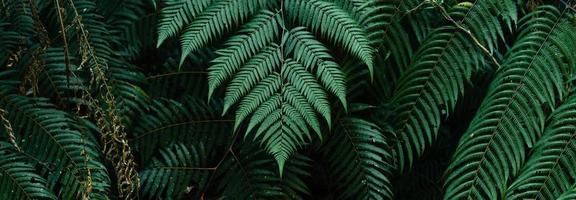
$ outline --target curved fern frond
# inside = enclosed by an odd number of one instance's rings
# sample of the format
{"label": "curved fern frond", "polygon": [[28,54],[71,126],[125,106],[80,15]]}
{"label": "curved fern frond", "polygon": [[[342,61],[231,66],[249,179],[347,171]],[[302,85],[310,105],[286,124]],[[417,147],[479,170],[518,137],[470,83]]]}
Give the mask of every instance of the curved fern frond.
{"label": "curved fern frond", "polygon": [[29,200],[36,199],[58,199],[47,187],[47,181],[39,175],[35,173],[35,169],[25,157],[8,143],[6,142],[0,142],[0,152],[2,155],[0,159],[0,198],[5,199],[25,199]]}
{"label": "curved fern frond", "polygon": [[186,0],[166,0],[164,7],[160,11],[161,16],[158,25],[158,33],[157,48],[161,45],[166,38],[173,36],[177,33],[187,24],[191,21],[209,5],[213,1],[211,0],[190,1]]}
{"label": "curved fern frond", "polygon": [[572,126],[576,123],[576,96],[572,96],[550,115],[551,122],[546,128],[541,139],[536,143],[528,160],[524,165],[517,178],[509,187],[507,193],[507,199],[555,199],[564,192],[569,190],[571,186],[573,177],[573,170],[566,170],[576,166],[576,160],[572,159],[572,155],[576,155],[576,127]]}
{"label": "curved fern frond", "polygon": [[357,21],[362,25],[372,46],[377,47],[381,45],[385,37],[386,31],[392,20],[400,11],[398,4],[402,1],[394,0],[387,1],[373,0],[331,0],[349,13]]}
{"label": "curved fern frond", "polygon": [[[215,89],[230,80],[227,85],[224,104],[224,114],[237,103],[235,130],[247,118],[252,116],[247,132],[256,131],[254,136],[264,143],[269,153],[275,155],[281,171],[284,163],[293,152],[312,138],[308,126],[321,138],[320,129],[321,125],[315,113],[319,113],[331,128],[331,109],[325,89],[335,95],[346,108],[346,92],[344,75],[326,47],[319,40],[326,39],[358,57],[372,71],[373,48],[360,24],[344,10],[333,3],[318,0],[306,1],[285,1],[281,3],[276,1],[253,0],[247,1],[227,0],[213,3],[192,20],[181,37],[183,59],[189,53],[207,45],[210,41],[216,39],[237,25],[249,21],[241,26],[240,30],[224,43],[224,48],[217,51],[217,55],[208,71],[209,89],[209,98]],[[271,114],[269,119],[260,115]],[[311,17],[318,13],[321,17]],[[271,8],[276,11],[266,11]],[[321,21],[326,24],[320,26]]]}
{"label": "curved fern frond", "polygon": [[200,13],[198,17],[193,20],[184,30],[181,37],[182,49],[182,55],[180,65],[182,64],[189,53],[203,47],[207,44],[215,39],[226,31],[230,30],[235,25],[242,22],[261,8],[266,8],[271,1],[265,0],[226,0],[214,2],[207,7],[204,12]]}
{"label": "curved fern frond", "polygon": [[[78,14],[78,29],[80,37],[78,41],[76,41],[77,49],[82,54],[78,57],[86,58],[89,66],[92,70],[106,70],[108,61],[114,51],[111,48],[110,41],[107,39],[111,36],[107,26],[104,22],[103,17],[98,13],[98,9],[94,1],[82,0],[74,1],[75,7],[67,7],[70,13]],[[83,62],[78,67],[83,68]],[[94,75],[98,77],[98,74]]]}
{"label": "curved fern frond", "polygon": [[278,70],[281,66],[282,53],[278,45],[274,44],[269,47],[264,49],[258,54],[254,56],[248,61],[241,68],[228,85],[224,101],[223,113],[226,113],[231,106],[239,101],[241,97],[245,96],[256,84],[269,75]]}
{"label": "curved fern frond", "polygon": [[305,26],[310,28],[313,32],[317,32],[326,37],[334,43],[352,53],[366,64],[372,75],[373,69],[373,55],[374,51],[369,42],[365,32],[359,24],[347,13],[343,10],[337,7],[334,3],[321,1],[322,0],[286,0],[285,3],[287,17],[291,20],[296,21]]}
{"label": "curved fern frond", "polygon": [[[403,170],[411,166],[415,157],[421,156],[425,148],[430,146],[435,139],[441,122],[454,108],[459,97],[463,94],[465,84],[470,78],[473,71],[478,70],[484,63],[484,56],[480,50],[460,28],[452,23],[438,28],[429,33],[412,60],[411,64],[399,78],[392,99],[392,104],[397,105],[394,110],[398,115],[394,123],[398,136],[401,140],[397,145],[399,164],[399,169]],[[460,3],[451,9],[449,14],[451,18],[455,19],[459,26],[470,27],[470,32],[475,35],[489,34],[499,32],[501,28],[497,18],[501,13],[484,11],[489,10],[497,10],[500,1],[479,1],[473,4],[466,2]],[[496,43],[498,39],[489,37],[484,43]]]}
{"label": "curved fern frond", "polygon": [[111,91],[117,104],[117,111],[123,121],[122,125],[125,127],[131,127],[135,121],[139,121],[138,117],[146,112],[144,110],[149,99],[147,94],[141,87],[144,76],[137,68],[124,60],[119,59],[115,57],[109,58],[108,67],[108,75]]}
{"label": "curved fern frond", "polygon": [[306,170],[310,168],[309,159],[301,155],[296,154],[289,160],[286,163],[285,177],[280,178],[276,172],[274,165],[274,159],[269,157],[265,152],[259,149],[257,145],[250,145],[244,144],[236,149],[232,150],[230,157],[223,162],[217,173],[219,179],[224,181],[219,182],[218,188],[221,198],[230,199],[304,199],[302,196],[308,193],[308,189],[304,182],[304,178],[311,176]]}
{"label": "curved fern frond", "polygon": [[573,185],[570,190],[569,190],[565,192],[559,197],[558,196],[557,200],[567,200],[576,199],[576,185]]}
{"label": "curved fern frond", "polygon": [[243,28],[238,32],[242,34],[231,37],[225,44],[226,47],[215,52],[218,56],[212,62],[212,64],[209,70],[208,82],[209,86],[209,97],[211,97],[213,92],[216,88],[235,74],[241,66],[246,61],[275,39],[277,39],[279,32],[278,22],[279,14],[268,11],[263,11],[261,14],[257,15],[251,20],[243,26]]}
{"label": "curved fern frond", "polygon": [[363,119],[351,117],[347,117],[339,121],[332,139],[328,141],[325,151],[330,163],[330,171],[336,177],[340,187],[340,199],[393,199],[393,195],[391,181],[391,172],[394,168],[392,164],[393,160],[392,149],[386,140],[382,131],[377,125]]}
{"label": "curved fern frond", "polygon": [[285,52],[291,54],[295,60],[304,65],[307,70],[313,71],[316,77],[328,91],[332,92],[341,102],[345,108],[347,107],[346,92],[345,77],[338,64],[332,60],[335,60],[329,53],[329,51],[323,44],[316,40],[313,34],[305,30],[305,27],[297,27],[288,32],[289,35],[286,41],[286,45]]}
{"label": "curved fern frond", "polygon": [[17,47],[18,43],[18,39],[20,35],[10,27],[10,23],[7,23],[4,19],[0,19],[0,66],[4,66],[8,63],[7,62],[10,57],[13,50]]}
{"label": "curved fern frond", "polygon": [[[51,104],[47,103],[45,99],[35,99],[6,94],[0,94],[0,106],[5,107],[9,113],[8,118],[14,125],[18,145],[24,152],[35,157],[43,163],[43,173],[47,174],[48,187],[52,190],[59,188],[59,198],[68,199],[85,195],[94,199],[106,199],[110,191],[110,180],[105,167],[101,162],[102,158],[97,144],[82,134],[80,125],[74,120],[69,117],[67,113],[58,110]],[[92,183],[90,191],[86,190],[88,183]]]}
{"label": "curved fern frond", "polygon": [[233,120],[222,119],[219,115],[221,106],[220,102],[214,101],[207,103],[199,99],[190,97],[183,98],[182,103],[171,100],[163,99],[151,101],[150,105],[147,110],[147,114],[139,117],[139,122],[133,128],[133,133],[135,138],[132,142],[139,153],[143,163],[147,164],[160,147],[164,147],[176,142],[180,142],[186,144],[196,141],[211,141],[213,142],[203,144],[209,148],[213,148],[213,145],[231,133],[230,129]]}
{"label": "curved fern frond", "polygon": [[[562,12],[551,6],[544,6],[523,18],[521,21],[519,37],[508,53],[502,67],[490,85],[486,96],[470,125],[461,139],[447,171],[445,199],[497,199],[503,195],[510,177],[515,177],[524,161],[527,147],[531,147],[543,132],[546,116],[545,107],[554,108],[556,100],[562,98],[566,90],[562,84],[567,79],[564,75],[576,60],[574,53],[574,27],[564,16],[566,9]],[[560,43],[556,41],[565,41]]]}
{"label": "curved fern frond", "polygon": [[142,185],[141,190],[143,197],[153,199],[160,199],[173,198],[177,199],[189,193],[195,194],[199,199],[199,191],[202,191],[208,180],[210,173],[207,165],[209,156],[203,144],[190,146],[179,143],[175,143],[160,150],[160,154],[152,159],[151,163],[140,173]]}
{"label": "curved fern frond", "polygon": [[87,89],[85,81],[79,76],[76,66],[72,64],[67,69],[63,48],[50,48],[45,50],[42,56],[44,63],[43,73],[39,81],[39,92],[41,96],[58,99],[58,103],[61,103],[73,105],[82,105],[87,103],[83,100],[80,97]]}
{"label": "curved fern frond", "polygon": [[256,124],[260,124],[258,129],[253,137],[262,141],[265,145],[266,150],[275,157],[278,163],[281,174],[285,162],[292,153],[299,147],[312,139],[307,127],[307,124],[314,129],[318,137],[322,138],[320,131],[318,121],[315,114],[312,110],[319,112],[330,124],[330,111],[328,102],[325,93],[320,86],[314,80],[313,76],[300,64],[290,59],[285,61],[280,75],[273,73],[256,85],[240,104],[237,114],[240,119],[248,113],[254,112],[260,115],[252,117],[247,132],[249,133]]}

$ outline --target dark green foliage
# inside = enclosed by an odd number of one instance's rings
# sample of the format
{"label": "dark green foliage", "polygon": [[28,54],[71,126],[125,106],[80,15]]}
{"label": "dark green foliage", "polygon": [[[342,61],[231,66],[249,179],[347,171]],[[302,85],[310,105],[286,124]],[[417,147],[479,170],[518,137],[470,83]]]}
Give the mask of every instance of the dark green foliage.
{"label": "dark green foliage", "polygon": [[26,157],[13,146],[11,144],[4,142],[0,142],[0,151],[2,155],[2,159],[0,161],[0,197],[4,199],[56,199],[56,197],[47,187],[46,180],[42,177],[34,172],[34,168]]}
{"label": "dark green foliage", "polygon": [[[547,112],[545,108],[554,108],[558,99],[563,99],[566,94],[566,90],[564,86],[566,72],[572,71],[573,64],[576,59],[574,27],[567,19],[565,13],[549,6],[545,6],[524,17],[519,23],[520,33],[514,45],[508,52],[501,68],[496,75],[489,87],[488,92],[484,100],[466,132],[461,139],[447,174],[447,199],[462,198],[469,198],[478,199],[482,198],[493,199],[502,196],[510,178],[516,176],[525,162],[527,148],[531,148],[543,133]],[[555,57],[563,57],[563,59],[552,59]]]}
{"label": "dark green foliage", "polygon": [[448,199],[576,199],[576,95],[574,91],[576,60],[576,21],[573,1],[525,1],[503,0],[454,1],[383,0],[124,0],[3,0],[0,4],[0,199]]}
{"label": "dark green foliage", "polygon": [[325,150],[331,166],[330,173],[336,177],[338,182],[342,183],[338,189],[340,189],[339,193],[342,199],[351,199],[355,198],[364,199],[392,199],[391,183],[390,176],[394,168],[392,160],[393,156],[390,152],[391,147],[386,140],[384,132],[377,125],[365,120],[358,118],[350,117],[342,119],[338,124],[337,130]]}
{"label": "dark green foliage", "polygon": [[564,192],[570,190],[571,184],[568,180],[574,179],[572,170],[568,171],[563,169],[569,169],[576,164],[571,157],[576,151],[576,140],[574,139],[576,131],[573,120],[575,101],[575,97],[571,96],[556,110],[551,115],[549,119],[550,123],[544,132],[541,139],[534,145],[534,148],[529,156],[525,166],[521,169],[517,179],[509,186],[507,194],[509,199],[537,198],[546,199],[554,199]]}
{"label": "dark green foliage", "polygon": [[208,154],[204,145],[195,145],[188,147],[182,143],[175,143],[161,150],[158,156],[154,158],[144,169],[141,173],[143,187],[141,188],[143,198],[180,198],[183,194],[192,192],[197,194],[198,192],[203,190],[205,185],[208,180],[209,173],[207,164]]}

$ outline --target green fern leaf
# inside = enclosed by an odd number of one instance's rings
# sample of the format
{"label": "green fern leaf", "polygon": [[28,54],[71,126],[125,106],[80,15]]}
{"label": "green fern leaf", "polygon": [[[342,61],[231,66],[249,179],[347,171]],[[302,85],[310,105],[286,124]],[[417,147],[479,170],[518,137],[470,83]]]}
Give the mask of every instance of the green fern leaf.
{"label": "green fern leaf", "polygon": [[253,57],[244,65],[230,82],[228,85],[225,97],[224,104],[223,113],[226,113],[231,106],[239,101],[241,97],[245,96],[256,84],[269,75],[280,68],[282,56],[278,45],[274,44],[263,50],[258,54]]}
{"label": "green fern leaf", "polygon": [[190,146],[179,143],[175,143],[160,150],[160,154],[152,159],[151,163],[140,173],[142,185],[141,190],[144,197],[154,199],[179,198],[188,193],[192,193],[199,198],[200,194],[207,182],[210,174],[208,163],[209,154],[203,144]]}
{"label": "green fern leaf", "polygon": [[191,21],[209,5],[213,0],[201,0],[197,1],[179,0],[168,0],[164,2],[166,5],[160,11],[161,16],[158,25],[158,34],[157,47],[159,47],[163,42],[166,38],[173,36],[177,33],[187,24]]}
{"label": "green fern leaf", "polygon": [[564,169],[569,169],[576,165],[576,161],[571,159],[571,155],[576,154],[576,129],[573,125],[576,121],[574,117],[576,108],[576,97],[571,95],[550,117],[551,122],[547,127],[542,137],[536,144],[528,160],[525,164],[515,181],[509,186],[507,194],[507,199],[555,199],[564,192],[569,190],[571,186],[571,182],[567,181],[572,179],[572,172]]}
{"label": "green fern leaf", "polygon": [[339,8],[333,3],[316,0],[286,0],[285,3],[287,17],[291,20],[296,21],[305,26],[310,28],[313,32],[318,32],[323,36],[329,39],[356,56],[366,64],[372,75],[373,67],[373,50],[364,31],[358,23],[347,13],[343,10]]}
{"label": "green fern leaf", "polygon": [[203,144],[208,148],[213,148],[214,142],[220,142],[221,138],[225,138],[231,133],[230,128],[233,120],[222,119],[219,115],[222,102],[214,101],[207,103],[199,99],[187,96],[183,99],[182,103],[176,101],[165,99],[160,99],[152,101],[149,106],[145,115],[139,116],[139,122],[132,128],[135,138],[133,141],[135,148],[140,154],[143,163],[149,163],[153,156],[160,148],[179,142],[186,144],[199,140],[204,141],[213,141]]}
{"label": "green fern leaf", "polygon": [[309,158],[296,154],[289,160],[286,163],[285,177],[279,178],[278,173],[275,173],[274,159],[269,157],[265,152],[259,149],[257,145],[242,144],[241,146],[232,150],[233,155],[224,161],[217,172],[217,176],[220,181],[218,187],[219,193],[222,199],[288,199],[304,199],[303,197],[309,190],[304,182],[304,178],[311,177],[307,171],[310,166]]}
{"label": "green fern leaf", "polygon": [[[78,196],[86,195],[93,199],[107,199],[110,191],[110,180],[105,167],[101,162],[102,157],[96,142],[85,135],[81,126],[66,113],[58,110],[44,99],[34,98],[28,98],[20,96],[0,93],[0,106],[5,108],[9,112],[8,119],[13,123],[13,127],[17,127],[15,131],[18,145],[25,153],[33,156],[43,163],[43,174],[47,176],[48,186],[53,191],[58,183],[64,186],[58,190],[59,197],[65,199],[72,199]],[[91,191],[85,191],[88,179],[93,183]]]}
{"label": "green fern leaf", "polygon": [[[261,141],[267,150],[276,157],[281,170],[285,162],[294,151],[312,138],[308,126],[321,138],[321,124],[316,115],[318,112],[331,128],[331,109],[325,89],[333,94],[347,107],[345,81],[344,75],[325,46],[318,40],[325,38],[345,49],[361,59],[372,72],[373,49],[361,25],[357,22],[345,11],[339,8],[333,3],[316,0],[312,1],[285,1],[279,5],[277,1],[252,0],[245,2],[227,0],[213,3],[191,21],[181,36],[183,59],[190,53],[205,46],[211,41],[218,38],[238,24],[246,23],[241,26],[240,30],[226,41],[223,48],[217,51],[217,57],[213,60],[208,74],[210,98],[216,88],[230,80],[226,87],[223,115],[237,104],[235,130],[239,128],[245,119],[252,117],[247,132],[256,131],[253,136]],[[321,13],[325,21],[334,27],[320,26],[315,22],[302,18],[301,14],[309,16],[316,12]],[[266,119],[263,114],[274,116]],[[275,13],[265,9],[276,9]],[[289,21],[285,21],[284,14],[288,17]],[[298,24],[306,26],[301,28]]]}
{"label": "green fern leaf", "polygon": [[337,63],[333,61],[334,59],[329,53],[329,51],[323,44],[316,40],[313,34],[305,30],[305,27],[296,27],[290,31],[286,43],[286,47],[285,49],[286,53],[292,54],[294,59],[305,66],[307,70],[315,72],[316,78],[320,80],[324,87],[338,97],[345,109],[347,108],[346,94],[345,77]]}
{"label": "green fern leaf", "polygon": [[35,173],[35,168],[31,165],[29,160],[10,144],[6,142],[0,142],[0,151],[2,154],[0,161],[0,198],[5,199],[26,199],[30,200],[35,199],[58,199],[47,187],[47,181],[39,175]]}
{"label": "green fern leaf", "polygon": [[[484,63],[484,56],[478,47],[470,40],[468,35],[459,30],[457,26],[450,24],[438,28],[431,32],[422,44],[412,60],[411,65],[401,74],[391,101],[396,105],[394,112],[399,113],[394,123],[401,142],[397,143],[399,163],[399,169],[403,170],[411,166],[415,157],[422,155],[426,147],[430,146],[436,138],[442,119],[452,112],[459,96],[463,95],[465,83],[470,79],[472,72],[479,69]],[[497,19],[498,13],[484,11],[488,9],[494,9],[496,3],[489,1],[482,1],[475,4],[461,3],[452,8],[449,13],[452,18],[456,19],[458,24],[473,27],[470,31],[474,34],[497,33],[500,29]],[[489,38],[484,43],[496,43],[498,38]]]}
{"label": "green fern leaf", "polygon": [[[265,145],[266,150],[275,157],[282,173],[284,164],[290,155],[300,146],[311,140],[311,136],[307,129],[307,125],[314,128],[318,137],[322,138],[319,129],[318,121],[313,113],[312,108],[323,115],[330,124],[330,111],[328,103],[326,99],[325,93],[317,83],[313,81],[312,75],[307,72],[303,66],[292,60],[287,60],[280,76],[276,74],[272,74],[256,86],[241,104],[237,114],[249,113],[263,104],[262,109],[256,111],[259,115],[252,118],[248,130],[249,133],[256,124],[260,124],[258,129],[253,137],[262,141]],[[281,85],[282,80],[286,81],[288,85]],[[256,96],[256,101],[251,100],[250,96]],[[303,81],[300,83],[293,83],[298,80]]]}
{"label": "green fern leaf", "polygon": [[398,4],[403,1],[391,0],[386,1],[376,0],[331,0],[337,5],[348,12],[358,22],[362,25],[369,39],[371,46],[375,47],[379,47],[385,39],[386,30],[394,18],[400,11],[398,8]]}
{"label": "green fern leaf", "polygon": [[276,39],[279,33],[278,23],[277,19],[280,15],[267,11],[263,11],[261,14],[257,15],[251,20],[243,26],[243,28],[238,32],[242,34],[231,37],[225,44],[226,48],[221,49],[217,51],[218,57],[212,61],[212,65],[209,69],[208,83],[209,85],[209,97],[211,97],[214,90],[225,81],[237,72],[241,65],[275,39]]}
{"label": "green fern leaf", "polygon": [[568,200],[575,199],[576,197],[576,185],[573,185],[569,191],[564,192],[561,196],[556,199],[558,200]]}
{"label": "green fern leaf", "polygon": [[326,148],[326,153],[329,159],[331,172],[337,179],[340,192],[340,199],[393,199],[393,195],[391,182],[392,160],[393,162],[392,150],[380,128],[376,125],[368,121],[358,118],[348,117],[339,121],[335,134],[328,142]]}
{"label": "green fern leaf", "polygon": [[[564,96],[565,90],[562,84],[565,80],[562,73],[570,67],[562,60],[549,60],[559,54],[572,64],[576,59],[573,49],[575,44],[573,38],[574,27],[567,23],[561,12],[550,6],[545,6],[530,14],[521,20],[520,33],[516,43],[507,54],[505,61],[490,86],[487,95],[467,130],[461,139],[455,154],[447,171],[445,199],[494,199],[503,196],[509,178],[517,175],[525,158],[526,147],[531,147],[543,131],[546,114],[542,106],[553,108],[556,101]],[[558,44],[559,40],[566,41]]]}
{"label": "green fern leaf", "polygon": [[266,0],[226,0],[215,2],[208,7],[184,29],[181,37],[182,49],[181,66],[188,54],[204,46],[215,39],[226,31],[230,30],[234,25],[242,22],[261,8],[265,8],[270,1]]}
{"label": "green fern leaf", "polygon": [[38,85],[39,87],[38,91],[41,96],[54,98],[60,100],[56,103],[67,105],[85,105],[88,103],[83,100],[80,97],[87,89],[85,81],[79,76],[79,72],[74,64],[71,64],[67,69],[63,48],[50,48],[45,50],[44,54],[42,56],[45,66]]}

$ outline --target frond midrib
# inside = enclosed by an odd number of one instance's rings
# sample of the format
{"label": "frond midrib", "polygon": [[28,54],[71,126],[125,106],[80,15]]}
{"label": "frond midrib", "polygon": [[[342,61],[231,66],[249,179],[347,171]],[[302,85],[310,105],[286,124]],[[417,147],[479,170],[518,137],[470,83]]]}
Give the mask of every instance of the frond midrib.
{"label": "frond midrib", "polygon": [[197,119],[193,120],[190,120],[182,122],[174,123],[167,124],[150,130],[135,138],[133,139],[137,141],[151,134],[155,134],[158,133],[163,130],[180,126],[183,126],[191,124],[214,123],[213,122],[221,123],[234,122],[234,120],[228,119]]}

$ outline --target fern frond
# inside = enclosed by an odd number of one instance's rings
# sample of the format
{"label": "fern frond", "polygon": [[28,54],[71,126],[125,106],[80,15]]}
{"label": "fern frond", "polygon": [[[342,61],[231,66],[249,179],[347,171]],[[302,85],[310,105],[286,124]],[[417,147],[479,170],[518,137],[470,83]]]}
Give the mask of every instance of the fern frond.
{"label": "fern frond", "polygon": [[328,91],[332,92],[341,102],[344,107],[347,108],[345,77],[338,64],[334,62],[334,58],[329,54],[329,50],[321,43],[316,39],[312,33],[306,31],[304,27],[297,27],[289,31],[289,35],[286,41],[286,45],[285,52],[292,55],[295,60],[305,66],[306,70],[312,71],[316,77]]}
{"label": "fern frond", "polygon": [[122,125],[129,128],[133,125],[134,121],[138,121],[140,116],[145,113],[144,109],[149,101],[148,96],[144,90],[141,87],[144,77],[143,73],[139,71],[136,67],[125,61],[116,57],[110,57],[108,64],[108,78],[111,91],[117,104],[117,114],[123,119]]}
{"label": "fern frond", "polygon": [[[285,1],[278,6],[276,1],[253,0],[241,3],[231,0],[217,2],[210,5],[189,24],[181,38],[184,58],[191,52],[205,46],[212,40],[222,35],[233,27],[246,21],[239,31],[224,43],[224,48],[217,51],[218,57],[213,60],[209,72],[209,98],[215,89],[231,79],[226,88],[223,114],[237,104],[235,131],[247,117],[252,117],[247,132],[255,131],[254,137],[259,139],[268,151],[276,157],[281,170],[285,162],[294,151],[312,138],[308,126],[321,138],[320,129],[321,125],[315,113],[321,114],[331,128],[331,112],[326,89],[332,93],[346,106],[344,75],[325,46],[315,38],[327,39],[351,52],[369,66],[369,71],[372,71],[372,58],[373,50],[361,25],[345,11],[337,7],[334,3],[318,1]],[[327,24],[322,26],[315,22],[305,19],[301,14],[312,16],[317,12],[324,16],[317,19],[327,19]],[[274,117],[266,118],[260,114],[270,114]],[[284,21],[285,13],[291,21]],[[266,11],[274,8],[276,12]],[[327,28],[328,24],[334,28]]]}
{"label": "fern frond", "polygon": [[[541,134],[544,128],[546,113],[543,107],[553,108],[557,99],[562,99],[566,90],[562,84],[565,80],[563,73],[573,66],[568,64],[576,61],[574,37],[574,27],[564,17],[564,13],[551,6],[544,6],[523,18],[521,22],[519,37],[508,53],[502,67],[490,85],[487,95],[467,130],[461,139],[447,171],[445,199],[495,199],[503,195],[510,177],[515,177],[524,161],[527,147],[531,147]],[[549,59],[560,57],[564,59]],[[565,41],[558,44],[558,40]]]}
{"label": "fern frond", "polygon": [[276,13],[273,13],[269,11],[263,11],[261,14],[257,15],[251,20],[243,26],[238,35],[236,35],[227,40],[225,44],[226,47],[215,52],[219,56],[212,61],[212,65],[209,69],[208,83],[209,85],[209,97],[211,97],[213,92],[216,88],[235,74],[241,66],[241,65],[271,42],[278,37],[279,30],[277,18],[280,16]]}
{"label": "fern frond", "polygon": [[182,55],[180,64],[181,66],[188,54],[204,46],[235,26],[237,24],[242,22],[262,8],[266,8],[271,1],[265,0],[225,0],[215,2],[207,7],[204,12],[200,13],[198,17],[193,20],[184,30],[181,37],[182,51]]}
{"label": "fern frond", "polygon": [[[112,51],[109,39],[110,35],[107,24],[105,24],[102,16],[98,13],[98,9],[94,1],[82,0],[74,1],[76,7],[66,7],[71,10],[70,13],[78,12],[79,20],[78,29],[80,37],[76,44],[79,45],[78,49],[81,53],[80,57],[87,59],[90,68],[93,69],[106,70],[108,61],[112,55]],[[84,67],[81,64],[80,67]]]}
{"label": "fern frond", "polygon": [[24,156],[10,144],[6,142],[0,142],[0,151],[2,155],[0,159],[0,198],[5,199],[26,199],[30,200],[35,199],[58,199],[47,187],[47,181],[35,172],[35,168],[31,165],[27,158]]}
{"label": "fern frond", "polygon": [[[105,167],[101,162],[102,158],[97,144],[82,133],[80,125],[66,113],[56,109],[44,99],[34,99],[8,94],[0,94],[0,106],[5,107],[9,113],[8,118],[14,125],[18,145],[24,152],[37,158],[43,165],[43,174],[47,176],[48,185],[51,190],[56,190],[60,198],[69,199],[84,195],[94,199],[106,199],[110,191],[110,180]],[[87,191],[87,182],[91,182],[91,189]]]}
{"label": "fern frond", "polygon": [[158,33],[157,48],[169,37],[173,36],[181,30],[187,24],[192,21],[192,20],[212,3],[212,0],[201,0],[197,1],[179,0],[168,0],[164,2],[165,6],[161,8],[160,13],[160,19],[158,23]]}
{"label": "fern frond", "polygon": [[[426,147],[430,146],[435,139],[442,119],[452,112],[458,99],[463,93],[465,83],[470,79],[472,72],[479,69],[484,63],[484,56],[480,50],[470,38],[454,24],[449,24],[438,28],[431,32],[422,44],[412,60],[411,64],[400,77],[391,101],[396,105],[394,112],[399,113],[394,123],[397,130],[397,134],[401,140],[397,145],[399,164],[399,169],[403,170],[411,166],[415,157],[421,156]],[[483,12],[487,10],[496,9],[495,1],[479,1],[474,4],[465,2],[458,4],[450,10],[450,16],[460,25],[474,27],[470,33],[477,34],[494,33],[500,30],[497,18],[500,14],[492,12]],[[491,38],[484,42],[497,43],[496,38]]]}
{"label": "fern frond", "polygon": [[576,185],[573,185],[570,190],[569,190],[565,192],[559,197],[558,196],[557,200],[568,200],[575,199],[576,197]]}
{"label": "fern frond", "polygon": [[276,172],[274,164],[274,159],[254,145],[243,144],[238,148],[236,148],[230,153],[232,156],[225,160],[217,172],[218,179],[223,180],[219,182],[218,188],[221,198],[230,199],[303,199],[302,195],[307,193],[308,189],[304,182],[304,178],[309,177],[307,170],[310,166],[307,158],[301,155],[295,154],[291,159],[286,162],[286,168],[285,177],[280,178]]}
{"label": "fern frond", "polygon": [[148,114],[139,117],[139,123],[135,124],[132,130],[135,137],[133,141],[136,150],[138,151],[143,162],[147,164],[158,149],[176,142],[181,142],[185,144],[195,141],[213,141],[205,144],[209,149],[216,143],[230,134],[232,120],[222,119],[219,115],[221,106],[220,102],[214,101],[207,103],[199,99],[191,97],[185,97],[181,103],[172,100],[162,99],[151,101],[146,113]]}
{"label": "fern frond", "polygon": [[85,85],[85,81],[81,78],[76,66],[71,62],[67,69],[63,48],[47,48],[42,56],[44,63],[43,72],[38,84],[40,96],[58,99],[58,103],[61,103],[73,105],[83,105],[88,103],[81,99],[81,95],[88,89]]}
{"label": "fern frond", "polygon": [[392,150],[380,128],[375,124],[363,119],[352,117],[347,117],[340,120],[333,136],[328,142],[325,151],[330,163],[330,171],[339,183],[340,192],[338,192],[340,199],[393,199],[393,195],[391,181],[391,172],[394,168],[392,164],[393,159]]}
{"label": "fern frond", "polygon": [[[331,127],[331,114],[329,102],[327,101],[327,97],[326,93],[320,85],[315,80],[315,79],[311,73],[305,70],[305,68],[301,64],[290,59],[288,59],[283,67],[283,70],[281,75],[285,81],[286,81],[304,96],[310,105],[321,115],[322,115],[328,124],[329,127]],[[293,98],[291,97],[285,97],[288,98]]]}
{"label": "fern frond", "polygon": [[507,199],[555,199],[564,192],[569,190],[572,184],[573,174],[572,170],[566,170],[576,166],[576,161],[571,156],[576,154],[576,128],[572,125],[576,123],[575,113],[576,109],[576,96],[571,96],[556,110],[549,116],[551,121],[544,132],[542,138],[538,140],[528,160],[524,165],[517,178],[507,189]]}
{"label": "fern frond", "polygon": [[322,0],[285,0],[286,13],[289,20],[300,22],[298,23],[310,28],[314,32],[319,33],[339,46],[350,52],[364,62],[368,67],[372,76],[373,66],[373,58],[374,51],[370,44],[370,43],[366,34],[360,25],[345,11],[337,7],[334,3],[321,1]]}
{"label": "fern frond", "polygon": [[281,171],[282,171],[284,163],[288,158],[297,148],[312,139],[307,127],[307,124],[316,131],[318,137],[322,138],[319,129],[320,125],[313,110],[320,113],[330,125],[330,110],[326,95],[324,91],[319,84],[315,82],[314,78],[301,64],[288,58],[282,66],[281,75],[274,72],[268,72],[267,77],[262,79],[256,86],[249,88],[250,92],[243,99],[240,104],[236,114],[236,127],[241,123],[244,118],[253,112],[259,115],[254,115],[251,120],[247,132],[248,133],[259,124],[259,127],[254,136],[265,144],[265,148],[277,159]]}
{"label": "fern frond", "polygon": [[16,41],[21,42],[21,44],[25,44],[26,37],[33,36],[35,34],[34,29],[34,21],[31,14],[31,3],[14,0],[7,0],[0,5],[0,17],[6,20],[10,25],[10,30],[18,33],[18,37]]}
{"label": "fern frond", "polygon": [[239,101],[241,97],[245,96],[251,89],[263,79],[279,69],[281,66],[282,53],[278,45],[274,44],[266,48],[246,62],[230,82],[228,85],[224,101],[223,113],[226,113],[231,106]]}
{"label": "fern frond", "polygon": [[372,47],[377,47],[381,45],[385,37],[387,27],[389,26],[393,19],[400,11],[398,4],[402,1],[392,0],[388,1],[372,0],[331,0],[337,5],[348,12],[360,24],[361,24],[366,32]]}
{"label": "fern frond", "polygon": [[9,26],[11,25],[2,19],[0,19],[0,66],[5,66],[7,61],[10,57],[12,51],[14,51],[18,44],[18,39],[20,35]]}
{"label": "fern frond", "polygon": [[143,197],[153,199],[179,198],[188,193],[192,193],[199,198],[199,191],[202,191],[206,184],[210,172],[207,165],[209,156],[206,148],[202,144],[190,146],[180,143],[175,143],[160,150],[159,156],[153,158],[150,164],[140,173],[142,185],[141,190]]}

